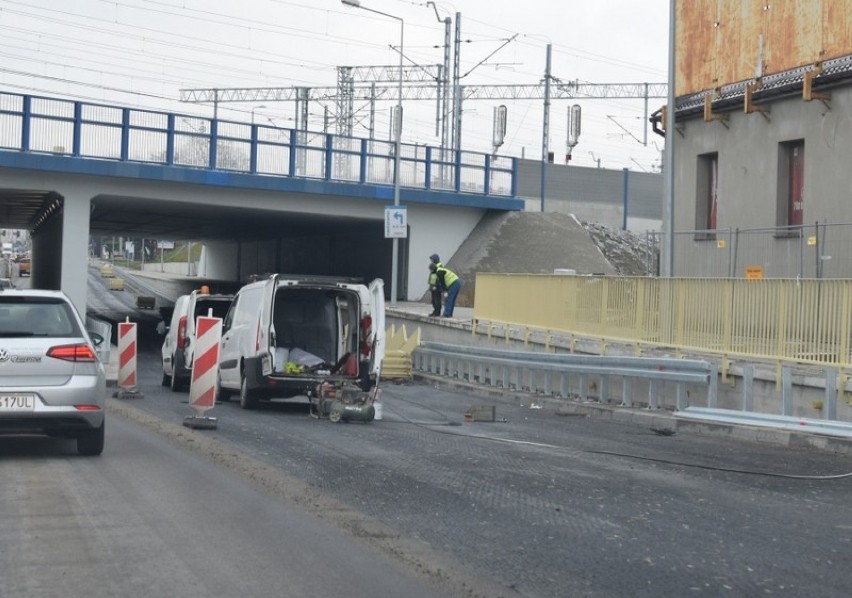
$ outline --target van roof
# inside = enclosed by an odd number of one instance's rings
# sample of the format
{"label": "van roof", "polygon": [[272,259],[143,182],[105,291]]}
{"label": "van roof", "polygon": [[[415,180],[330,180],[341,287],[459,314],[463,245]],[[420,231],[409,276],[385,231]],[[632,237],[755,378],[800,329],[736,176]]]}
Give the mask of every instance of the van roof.
{"label": "van roof", "polygon": [[279,281],[293,281],[302,284],[335,284],[339,283],[352,284],[361,284],[365,285],[370,282],[363,277],[352,277],[325,275],[310,275],[298,274],[281,273],[277,274],[270,274],[264,279],[258,279],[258,281],[267,280],[275,276],[278,276]]}

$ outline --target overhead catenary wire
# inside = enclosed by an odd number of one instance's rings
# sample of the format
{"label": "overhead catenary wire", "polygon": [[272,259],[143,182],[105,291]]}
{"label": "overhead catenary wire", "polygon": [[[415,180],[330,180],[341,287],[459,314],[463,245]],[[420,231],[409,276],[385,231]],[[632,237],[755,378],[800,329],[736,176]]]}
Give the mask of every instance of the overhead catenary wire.
{"label": "overhead catenary wire", "polygon": [[[301,55],[288,50],[293,44],[256,45],[257,38],[268,37],[379,50],[388,46],[383,40],[345,33],[334,27],[333,19],[344,12],[306,3],[268,0],[270,4],[286,12],[313,11],[312,27],[295,27],[287,20],[259,18],[246,11],[229,13],[223,8],[179,6],[156,0],[91,0],[109,9],[97,12],[73,5],[0,0],[3,13],[27,18],[23,34],[32,38],[26,69],[37,75],[61,66],[29,67],[37,63],[47,40],[54,46],[72,43],[52,35],[51,28],[82,27],[79,40],[91,40],[64,65],[65,71],[50,82],[64,81],[63,96],[96,83],[104,95],[121,93],[139,98],[157,98],[174,103],[175,99],[168,91],[181,81],[187,85],[218,86],[217,75],[223,74],[231,81],[256,85],[258,81],[274,84],[322,85],[318,79],[335,68],[334,61],[316,60],[317,53]],[[471,144],[463,149],[474,150],[486,146],[490,154],[490,110],[484,109],[482,115],[465,112],[464,136]],[[504,146],[502,155],[521,155],[521,146],[535,147],[523,139],[539,135],[533,119],[514,119],[510,115],[508,137],[513,144]],[[514,81],[518,76],[538,77],[536,61],[519,61],[512,55],[509,62],[518,66],[511,71],[477,70],[477,79],[498,84]],[[517,32],[486,23],[472,14],[468,21],[475,26],[463,36],[472,43],[489,43],[506,39]],[[406,112],[406,141],[435,145],[434,120],[415,117],[414,109]],[[610,163],[618,161],[607,154],[623,153],[623,146],[599,136],[592,147]],[[438,38],[441,26],[426,19],[421,23],[410,18],[410,28]],[[557,54],[564,48],[587,61],[602,59],[598,64],[607,64],[606,57],[586,56],[582,51],[555,43]],[[115,39],[109,47],[128,40],[126,52],[120,47],[98,52],[98,39]],[[6,81],[16,87],[46,89],[41,85],[32,86],[7,71]],[[488,52],[463,52],[464,70]],[[438,62],[433,53],[419,52],[410,58],[424,63]],[[203,37],[203,31],[228,27],[234,34]],[[527,102],[510,105],[513,109],[533,113],[541,109]],[[301,69],[299,80],[279,77],[285,69]],[[133,82],[124,89],[110,80],[122,76]],[[511,44],[519,48],[535,47],[521,36]],[[181,26],[183,21],[210,25],[200,29]],[[157,18],[157,27],[146,26],[145,14]],[[601,126],[590,111],[586,115],[588,125]],[[108,66],[100,59],[106,53],[110,57]],[[555,115],[556,127],[564,115]],[[130,65],[143,64],[141,70]],[[79,74],[74,68],[83,64]],[[411,43],[409,50],[419,46]]]}

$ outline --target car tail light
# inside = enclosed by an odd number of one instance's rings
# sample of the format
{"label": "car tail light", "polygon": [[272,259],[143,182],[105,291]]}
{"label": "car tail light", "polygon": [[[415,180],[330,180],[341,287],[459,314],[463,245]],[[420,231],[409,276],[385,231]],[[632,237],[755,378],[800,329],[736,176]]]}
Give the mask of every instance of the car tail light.
{"label": "car tail light", "polygon": [[372,347],[369,340],[372,334],[372,317],[366,313],[362,318],[360,324],[362,341],[361,342],[361,353],[365,356],[369,356],[372,350]]}
{"label": "car tail light", "polygon": [[101,407],[97,405],[87,404],[82,404],[73,406],[79,411],[100,411]]}
{"label": "car tail light", "polygon": [[187,342],[186,334],[187,326],[187,316],[182,316],[179,320],[177,334],[177,348],[182,349],[186,348]]}
{"label": "car tail light", "polygon": [[92,362],[97,361],[97,356],[89,345],[85,343],[78,344],[54,346],[47,351],[47,356],[68,361],[81,362]]}
{"label": "car tail light", "polygon": [[257,325],[256,333],[255,352],[259,352],[260,351],[261,341],[261,322],[259,318]]}

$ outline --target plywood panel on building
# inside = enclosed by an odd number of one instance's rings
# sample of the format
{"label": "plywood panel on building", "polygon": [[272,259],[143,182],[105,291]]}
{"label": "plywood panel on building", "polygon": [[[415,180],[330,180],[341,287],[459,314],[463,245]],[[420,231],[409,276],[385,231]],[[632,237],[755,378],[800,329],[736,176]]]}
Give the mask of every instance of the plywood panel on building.
{"label": "plywood panel on building", "polygon": [[852,54],[852,0],[792,0],[770,2],[766,0],[677,0],[677,57],[676,94],[680,96],[783,71],[829,59]]}
{"label": "plywood panel on building", "polygon": [[675,91],[678,96],[714,87],[715,69],[713,64],[716,51],[716,27],[714,29],[716,0],[702,0],[686,1],[680,0],[676,6],[676,79]]}
{"label": "plywood panel on building", "polygon": [[823,59],[837,58],[852,53],[852,15],[852,0],[837,0],[826,2],[823,11],[823,38],[824,50]]}

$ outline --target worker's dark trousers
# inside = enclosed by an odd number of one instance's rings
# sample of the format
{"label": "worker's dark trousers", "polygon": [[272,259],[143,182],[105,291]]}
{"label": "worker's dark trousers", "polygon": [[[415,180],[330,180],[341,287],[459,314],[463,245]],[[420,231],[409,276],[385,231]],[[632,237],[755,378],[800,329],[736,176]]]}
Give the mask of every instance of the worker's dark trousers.
{"label": "worker's dark trousers", "polygon": [[432,315],[437,316],[441,314],[442,304],[442,291],[438,290],[431,292],[431,301],[433,309]]}
{"label": "worker's dark trousers", "polygon": [[452,317],[455,303],[461,286],[461,278],[449,286],[444,307],[444,316],[448,317]]}

